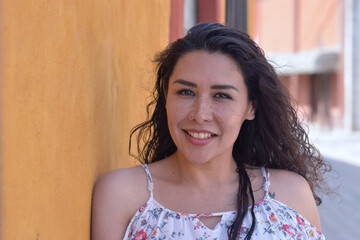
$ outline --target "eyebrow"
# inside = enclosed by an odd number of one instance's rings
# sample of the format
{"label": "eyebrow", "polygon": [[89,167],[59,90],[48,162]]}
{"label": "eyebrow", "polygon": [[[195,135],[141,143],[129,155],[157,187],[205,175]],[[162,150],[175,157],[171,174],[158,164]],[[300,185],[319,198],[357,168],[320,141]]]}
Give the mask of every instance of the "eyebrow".
{"label": "eyebrow", "polygon": [[193,87],[195,87],[196,89],[197,85],[196,84],[182,79],[177,79],[179,80],[175,80],[173,84],[177,83],[188,86]]}
{"label": "eyebrow", "polygon": [[214,85],[209,88],[214,89],[232,89],[237,91],[238,92],[240,91],[235,87],[231,85]]}
{"label": "eyebrow", "polygon": [[[209,88],[214,89],[232,89],[238,92],[240,91],[235,87],[233,85],[229,85],[223,84],[225,85],[213,85]],[[195,83],[181,79],[176,79],[178,80],[175,80],[173,84],[177,83],[191,87],[197,88],[196,87],[198,86]]]}

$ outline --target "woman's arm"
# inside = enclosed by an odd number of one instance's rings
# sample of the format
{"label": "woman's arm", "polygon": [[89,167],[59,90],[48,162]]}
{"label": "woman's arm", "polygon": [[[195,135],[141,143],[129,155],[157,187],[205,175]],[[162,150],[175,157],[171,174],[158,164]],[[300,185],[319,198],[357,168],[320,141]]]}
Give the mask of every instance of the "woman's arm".
{"label": "woman's arm", "polygon": [[144,170],[138,167],[136,168],[116,170],[105,175],[98,180],[94,188],[92,204],[92,211],[91,230],[92,240],[118,240],[123,238],[128,224],[135,213],[146,201],[148,197],[145,174]]}
{"label": "woman's arm", "polygon": [[270,195],[275,196],[275,199],[287,205],[299,213],[304,217],[314,226],[321,231],[321,226],[320,219],[315,201],[312,192],[308,183],[303,177],[293,172],[283,170],[279,170],[271,169],[270,172],[270,180],[271,184],[269,189]]}

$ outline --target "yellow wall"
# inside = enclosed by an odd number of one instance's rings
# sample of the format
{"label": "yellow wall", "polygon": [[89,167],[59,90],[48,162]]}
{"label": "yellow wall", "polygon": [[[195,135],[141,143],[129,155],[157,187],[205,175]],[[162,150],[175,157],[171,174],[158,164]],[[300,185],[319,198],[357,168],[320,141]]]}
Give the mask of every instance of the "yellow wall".
{"label": "yellow wall", "polygon": [[133,165],[134,161],[127,154],[129,131],[133,125],[144,119],[146,98],[154,75],[151,60],[154,54],[167,44],[169,32],[169,14],[170,8],[168,0],[59,0],[55,1],[43,0],[1,0],[1,76],[0,81],[1,113],[1,203],[2,239],[20,240],[29,239],[40,240],[89,239],[91,195],[93,184],[97,176],[115,168]]}

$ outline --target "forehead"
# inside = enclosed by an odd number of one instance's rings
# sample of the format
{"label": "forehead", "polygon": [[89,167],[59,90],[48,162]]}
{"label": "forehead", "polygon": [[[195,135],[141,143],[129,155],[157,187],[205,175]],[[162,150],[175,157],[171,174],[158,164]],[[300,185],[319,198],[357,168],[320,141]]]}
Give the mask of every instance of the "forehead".
{"label": "forehead", "polygon": [[234,84],[239,83],[243,83],[243,76],[239,67],[235,61],[228,56],[224,54],[219,52],[209,53],[205,51],[201,50],[202,51],[193,51],[185,54],[178,60],[176,64],[173,72],[170,78],[170,82],[180,78],[189,81],[203,81],[209,83],[216,82],[229,83]]}

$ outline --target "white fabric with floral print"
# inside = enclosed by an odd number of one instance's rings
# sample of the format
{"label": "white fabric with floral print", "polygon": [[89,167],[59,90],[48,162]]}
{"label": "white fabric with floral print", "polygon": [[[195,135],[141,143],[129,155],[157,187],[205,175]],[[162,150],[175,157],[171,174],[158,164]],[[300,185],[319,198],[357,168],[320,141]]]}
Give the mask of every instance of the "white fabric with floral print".
{"label": "white fabric with floral print", "polygon": [[[124,240],[143,240],[147,239],[162,240],[179,239],[210,240],[223,240],[228,239],[227,230],[236,218],[236,211],[225,212],[206,214],[184,214],[170,210],[158,203],[153,197],[153,184],[150,172],[146,164],[143,165],[148,177],[148,187],[150,194],[149,200],[135,213],[128,226],[125,235]],[[303,217],[297,212],[288,206],[270,197],[268,191],[270,183],[269,180],[269,171],[263,167],[265,197],[255,205],[254,211],[256,222],[255,228],[251,239],[259,240],[282,239],[295,239],[293,240],[308,239],[321,240],[325,239],[324,235],[313,226]],[[204,216],[222,216],[220,221],[213,229],[208,228],[198,219]],[[240,232],[240,239],[244,239],[252,221],[250,212],[245,217]]]}

